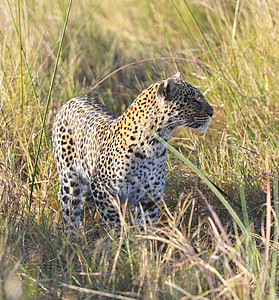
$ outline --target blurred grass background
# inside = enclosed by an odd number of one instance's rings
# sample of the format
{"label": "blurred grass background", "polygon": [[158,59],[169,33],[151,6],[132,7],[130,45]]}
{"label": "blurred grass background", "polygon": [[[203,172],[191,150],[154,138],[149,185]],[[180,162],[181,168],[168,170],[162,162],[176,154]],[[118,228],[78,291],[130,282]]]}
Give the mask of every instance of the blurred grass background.
{"label": "blurred grass background", "polygon": [[[59,59],[46,118],[45,129],[37,164],[31,208],[29,202],[39,138],[42,130],[42,117],[45,111],[68,5],[68,1],[1,1],[0,6],[0,212],[0,298],[15,299],[57,298],[68,299],[98,297],[93,292],[100,291],[99,298],[121,295],[129,298],[160,299],[205,299],[240,299],[278,296],[278,172],[279,102],[278,32],[279,9],[277,1],[268,0],[246,1],[211,0],[197,1],[135,1],[131,0],[73,1]],[[248,240],[228,212],[209,188],[173,153],[168,153],[168,175],[165,198],[167,207],[162,215],[165,226],[144,237],[131,236],[122,247],[108,239],[96,212],[92,214],[92,219],[78,243],[71,243],[61,234],[58,178],[51,147],[51,130],[54,117],[61,105],[74,96],[92,95],[99,98],[116,116],[120,115],[139,93],[152,82],[180,72],[184,79],[201,90],[215,111],[209,130],[202,134],[185,128],[177,131],[170,143],[176,148],[227,195],[227,199],[253,238]],[[206,210],[197,189],[201,190],[219,217],[231,243],[219,231],[217,219]]]}

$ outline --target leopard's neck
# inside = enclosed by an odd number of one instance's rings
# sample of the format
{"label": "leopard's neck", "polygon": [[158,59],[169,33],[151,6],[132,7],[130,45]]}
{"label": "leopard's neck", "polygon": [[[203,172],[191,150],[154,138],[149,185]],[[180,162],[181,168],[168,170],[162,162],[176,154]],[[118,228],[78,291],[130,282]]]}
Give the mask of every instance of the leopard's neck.
{"label": "leopard's neck", "polygon": [[154,139],[154,132],[166,141],[168,141],[175,127],[170,120],[169,112],[167,107],[160,107],[157,102],[155,96],[147,99],[141,96],[136,99],[118,119],[117,121],[119,130],[128,138],[132,136],[132,140],[134,138],[139,142],[149,141]]}

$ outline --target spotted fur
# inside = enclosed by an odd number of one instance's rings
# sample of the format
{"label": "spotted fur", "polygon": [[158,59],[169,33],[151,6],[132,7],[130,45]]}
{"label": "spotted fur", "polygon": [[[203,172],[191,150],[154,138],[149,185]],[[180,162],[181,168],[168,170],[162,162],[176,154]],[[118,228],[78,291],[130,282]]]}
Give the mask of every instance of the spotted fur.
{"label": "spotted fur", "polygon": [[121,116],[116,118],[95,98],[75,98],[67,102],[58,112],[53,127],[53,142],[61,188],[61,198],[63,209],[63,218],[67,228],[75,228],[79,225],[83,209],[83,202],[96,205],[101,217],[108,227],[119,228],[120,222],[118,211],[115,205],[115,201],[126,203],[134,208],[137,222],[154,222],[158,219],[159,206],[162,198],[165,181],[166,157],[166,147],[157,140],[152,132],[156,133],[167,142],[176,127],[187,126],[202,131],[207,129],[214,111],[198,90],[182,80],[179,73],[172,77],[152,84],[140,94]]}

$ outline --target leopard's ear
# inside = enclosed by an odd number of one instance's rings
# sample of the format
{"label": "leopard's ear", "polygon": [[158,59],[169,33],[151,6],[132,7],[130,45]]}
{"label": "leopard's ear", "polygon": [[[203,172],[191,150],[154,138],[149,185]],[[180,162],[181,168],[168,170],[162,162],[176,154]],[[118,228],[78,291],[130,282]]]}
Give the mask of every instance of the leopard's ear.
{"label": "leopard's ear", "polygon": [[183,80],[182,79],[180,72],[178,72],[170,78],[175,79]]}
{"label": "leopard's ear", "polygon": [[175,94],[177,90],[177,87],[174,79],[170,78],[161,83],[158,89],[157,93],[157,97],[160,99],[171,100],[172,98]]}

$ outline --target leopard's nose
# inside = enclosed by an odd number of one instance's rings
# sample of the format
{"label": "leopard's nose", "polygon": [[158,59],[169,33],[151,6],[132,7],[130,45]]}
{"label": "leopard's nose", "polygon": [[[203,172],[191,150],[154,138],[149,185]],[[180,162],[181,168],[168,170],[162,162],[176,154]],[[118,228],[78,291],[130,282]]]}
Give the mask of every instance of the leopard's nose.
{"label": "leopard's nose", "polygon": [[208,114],[211,118],[213,116],[214,112],[213,108],[212,110],[208,112]]}
{"label": "leopard's nose", "polygon": [[207,103],[206,113],[210,116],[208,117],[211,117],[211,119],[214,113],[214,111],[212,107]]}

